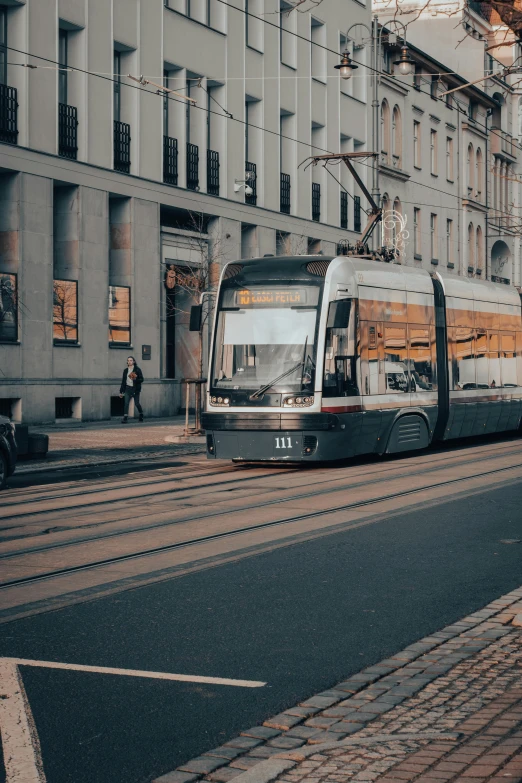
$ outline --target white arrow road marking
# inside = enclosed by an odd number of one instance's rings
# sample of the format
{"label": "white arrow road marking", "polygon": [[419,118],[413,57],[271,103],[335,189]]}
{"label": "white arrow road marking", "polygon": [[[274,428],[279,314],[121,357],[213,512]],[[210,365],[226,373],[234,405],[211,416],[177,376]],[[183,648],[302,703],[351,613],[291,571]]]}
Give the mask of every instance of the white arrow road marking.
{"label": "white arrow road marking", "polygon": [[176,681],[211,684],[251,688],[257,688],[265,686],[267,682],[234,679],[193,675],[176,674],[128,669],[94,666],[15,658],[6,658],[5,660],[17,665],[90,672],[104,674],[108,674]]}
{"label": "white arrow road marking", "polygon": [[16,663],[6,658],[0,660],[0,726],[7,783],[45,783],[46,778],[44,774],[38,737],[25,691]]}

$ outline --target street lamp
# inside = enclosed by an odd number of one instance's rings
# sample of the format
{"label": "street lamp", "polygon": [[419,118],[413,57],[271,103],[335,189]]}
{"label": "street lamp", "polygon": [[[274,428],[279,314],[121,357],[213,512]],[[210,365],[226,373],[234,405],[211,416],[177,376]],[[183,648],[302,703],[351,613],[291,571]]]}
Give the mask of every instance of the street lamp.
{"label": "street lamp", "polygon": [[[380,107],[378,91],[379,77],[381,73],[379,54],[384,27],[379,27],[378,17],[376,15],[372,21],[372,27],[360,22],[356,22],[349,27],[345,35],[346,47],[341,57],[341,62],[333,67],[340,72],[340,77],[344,80],[349,80],[354,70],[358,68],[357,64],[352,61],[348,49],[349,34],[354,27],[361,26],[369,33],[372,47],[372,86],[373,90],[372,109],[372,151],[378,153],[380,149],[379,144]],[[398,20],[391,20],[385,28],[388,33],[391,26],[402,28],[400,36],[402,42],[400,58],[394,63],[398,68],[400,75],[405,76],[410,75],[414,70],[414,61],[411,57],[406,40],[406,26]],[[376,203],[380,205],[379,176],[379,164],[378,157],[374,156],[372,163],[372,197]]]}
{"label": "street lamp", "polygon": [[409,52],[408,47],[405,42],[401,49],[401,54],[399,60],[394,61],[394,65],[398,66],[399,73],[404,76],[410,75],[414,70],[415,64]]}
{"label": "street lamp", "polygon": [[360,67],[352,61],[350,57],[347,48],[342,55],[341,63],[333,67],[340,71],[340,77],[345,80],[350,79],[352,75],[352,71]]}

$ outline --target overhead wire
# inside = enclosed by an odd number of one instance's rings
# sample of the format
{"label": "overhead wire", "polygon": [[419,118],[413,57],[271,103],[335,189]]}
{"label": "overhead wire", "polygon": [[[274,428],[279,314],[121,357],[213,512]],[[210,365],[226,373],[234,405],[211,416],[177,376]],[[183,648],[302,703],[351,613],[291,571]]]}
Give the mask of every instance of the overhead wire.
{"label": "overhead wire", "polygon": [[[277,131],[250,123],[233,116],[228,110],[220,106],[225,114],[213,111],[208,107],[194,105],[190,108],[194,110],[199,110],[220,117],[224,117],[227,119],[263,132],[308,148],[312,147],[309,141],[304,141],[288,136]],[[132,84],[113,78],[114,74],[95,72],[89,70],[71,66],[69,70],[100,78],[109,82],[134,89],[155,96],[159,96],[163,99],[179,103],[185,107],[185,102],[157,90],[148,90],[144,84]],[[51,63],[55,66],[61,66],[58,61],[32,53],[10,46],[6,46],[5,48],[27,57],[32,57],[46,62]],[[468,201],[464,197],[441,190],[425,183],[410,179],[409,182],[422,186],[451,197],[461,201]],[[233,9],[249,15],[278,29],[280,26],[256,16],[248,12],[230,5],[226,0],[217,0],[217,1]],[[314,44],[328,51],[339,55],[335,51],[295,33],[296,36],[310,44]],[[333,154],[331,151],[317,146],[316,149],[324,153]],[[376,70],[361,62],[361,64],[373,71]],[[360,160],[358,161],[364,166],[372,168]],[[430,93],[420,90],[418,90],[432,97]],[[522,150],[522,146],[515,144],[517,148]],[[503,213],[507,216],[512,217],[511,213]],[[494,133],[493,129],[489,129],[489,133]],[[456,209],[458,208],[444,207],[447,209]],[[431,205],[440,208],[441,205]],[[294,34],[290,30],[288,34]],[[63,70],[63,68],[59,68],[55,70]],[[441,101],[441,97],[435,99]],[[46,66],[36,66],[37,68]],[[375,72],[380,76],[380,72]],[[27,67],[31,68],[30,63]],[[201,88],[206,92],[205,88]],[[396,81],[403,83],[399,80]]]}

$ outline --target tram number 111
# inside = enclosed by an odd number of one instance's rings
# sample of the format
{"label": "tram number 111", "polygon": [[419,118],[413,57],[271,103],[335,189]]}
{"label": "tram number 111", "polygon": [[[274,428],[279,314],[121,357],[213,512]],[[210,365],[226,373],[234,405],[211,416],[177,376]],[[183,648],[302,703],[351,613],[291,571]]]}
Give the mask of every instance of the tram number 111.
{"label": "tram number 111", "polygon": [[275,449],[292,449],[292,442],[291,437],[275,437]]}

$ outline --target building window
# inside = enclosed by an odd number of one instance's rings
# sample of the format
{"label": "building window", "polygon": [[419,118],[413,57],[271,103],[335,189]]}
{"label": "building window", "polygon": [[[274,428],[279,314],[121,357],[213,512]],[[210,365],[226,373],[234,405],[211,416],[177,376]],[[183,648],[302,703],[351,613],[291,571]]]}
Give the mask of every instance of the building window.
{"label": "building window", "polygon": [[294,6],[286,0],[280,0],[279,8],[280,42],[280,61],[284,64],[292,68],[296,68],[296,40],[295,36],[296,14],[292,13]]}
{"label": "building window", "polygon": [[468,118],[473,121],[476,121],[478,113],[478,104],[471,100],[468,106]]}
{"label": "building window", "polygon": [[438,174],[438,158],[437,131],[431,128],[430,135],[430,166],[431,174],[437,176]]}
{"label": "building window", "polygon": [[421,168],[421,126],[419,121],[414,121],[413,126],[414,166],[416,168]]}
{"label": "building window", "polygon": [[420,208],[414,208],[413,224],[414,226],[414,257],[420,257],[421,255],[420,230],[421,212]]}
{"label": "building window", "polygon": [[78,286],[76,281],[54,280],[53,285],[53,338],[55,343],[78,343]]}
{"label": "building window", "polygon": [[63,104],[68,104],[68,73],[67,69],[68,65],[68,34],[66,30],[60,29],[59,32],[59,72],[58,76],[59,102]]}
{"label": "building window", "polygon": [[399,107],[395,106],[393,110],[392,119],[392,146],[393,166],[397,168],[401,168],[402,150],[402,133],[401,116]]}
{"label": "building window", "polygon": [[468,196],[472,196],[474,191],[474,177],[475,173],[474,152],[473,146],[471,143],[468,145],[467,158],[467,186]]}
{"label": "building window", "polygon": [[475,175],[476,189],[476,197],[478,201],[482,200],[482,182],[483,164],[483,160],[481,148],[477,148],[476,155]]}
{"label": "building window", "polygon": [[121,118],[121,55],[119,51],[114,51],[113,62],[113,67],[114,89],[113,95],[114,107],[114,121],[120,122]]}
{"label": "building window", "polygon": [[16,342],[18,338],[18,307],[17,284],[17,274],[12,274],[0,273],[0,342]]}
{"label": "building window", "polygon": [[453,258],[454,258],[453,249],[453,220],[447,218],[446,225],[446,260],[448,265],[454,263]]}
{"label": "building window", "polygon": [[109,286],[109,342],[113,344],[130,345],[131,340],[130,319],[130,287],[116,286]]}
{"label": "building window", "polygon": [[361,232],[362,225],[361,222],[361,201],[360,196],[354,196],[353,200],[354,202],[354,232]]}
{"label": "building window", "polygon": [[430,238],[431,260],[438,260],[437,224],[438,220],[436,214],[432,213],[430,217]]}
{"label": "building window", "polygon": [[481,275],[483,271],[484,263],[484,251],[483,234],[482,229],[479,225],[476,230],[476,262],[477,274]]}
{"label": "building window", "polygon": [[445,99],[446,107],[450,109],[453,109],[453,95],[452,93],[448,93],[447,95],[446,93]]}
{"label": "building window", "polygon": [[454,177],[454,165],[453,142],[453,138],[447,136],[446,141],[446,177],[448,181],[453,181]]}
{"label": "building window", "polygon": [[415,71],[413,77],[413,85],[416,90],[421,90],[422,74],[420,68],[417,64],[415,67]]}
{"label": "building window", "polygon": [[469,223],[468,228],[468,274],[472,274],[474,270],[475,262],[475,243],[474,228],[473,223]]}
{"label": "building window", "polygon": [[326,83],[326,41],[326,27],[324,23],[312,17],[311,20],[310,39],[311,43],[311,74],[312,78]]}
{"label": "building window", "polygon": [[390,131],[390,111],[388,102],[384,100],[381,105],[381,158],[382,162],[387,163],[389,162],[389,153]]}
{"label": "building window", "polygon": [[7,48],[8,44],[7,37],[7,7],[3,6],[0,6],[0,84],[7,84],[7,66],[8,58],[7,54],[8,50]]}
{"label": "building window", "polygon": [[263,23],[262,19],[263,7],[261,0],[245,0],[245,27],[246,45],[259,51],[263,51]]}
{"label": "building window", "polygon": [[437,100],[438,98],[438,87],[439,77],[435,75],[431,77],[430,92],[431,98]]}

